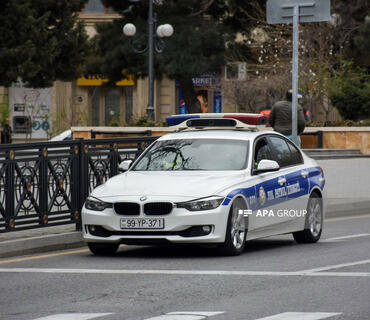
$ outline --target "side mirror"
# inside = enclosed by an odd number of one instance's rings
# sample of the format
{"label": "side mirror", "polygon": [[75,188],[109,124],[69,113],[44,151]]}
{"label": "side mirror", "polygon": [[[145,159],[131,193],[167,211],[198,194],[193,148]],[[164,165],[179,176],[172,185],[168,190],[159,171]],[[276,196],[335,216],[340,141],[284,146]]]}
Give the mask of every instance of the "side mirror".
{"label": "side mirror", "polygon": [[280,167],[278,163],[276,161],[263,159],[263,160],[260,161],[257,167],[258,168],[254,170],[254,173],[258,174],[260,173],[277,171],[281,168]]}
{"label": "side mirror", "polygon": [[133,160],[125,160],[123,161],[119,164],[118,169],[121,172],[126,172],[131,166],[133,162]]}

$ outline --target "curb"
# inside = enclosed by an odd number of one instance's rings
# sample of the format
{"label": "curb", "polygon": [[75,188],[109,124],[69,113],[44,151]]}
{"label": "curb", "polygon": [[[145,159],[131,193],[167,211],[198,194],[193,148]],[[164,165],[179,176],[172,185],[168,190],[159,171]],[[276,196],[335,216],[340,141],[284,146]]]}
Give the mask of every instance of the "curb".
{"label": "curb", "polygon": [[370,158],[370,155],[366,155],[362,154],[364,155],[308,155],[309,157],[314,159],[315,160],[338,160],[349,159],[353,159],[357,158],[359,159],[368,158],[366,159]]}
{"label": "curb", "polygon": [[74,248],[84,246],[86,245],[83,241],[81,232],[76,231],[66,233],[46,235],[40,236],[21,239],[12,240],[8,240],[0,242],[0,258],[15,256],[48,251]]}
{"label": "curb", "polygon": [[326,218],[339,217],[347,216],[360,215],[369,214],[370,212],[370,201],[361,201],[357,202],[352,202],[340,204],[331,204],[326,206],[326,215],[325,213]]}

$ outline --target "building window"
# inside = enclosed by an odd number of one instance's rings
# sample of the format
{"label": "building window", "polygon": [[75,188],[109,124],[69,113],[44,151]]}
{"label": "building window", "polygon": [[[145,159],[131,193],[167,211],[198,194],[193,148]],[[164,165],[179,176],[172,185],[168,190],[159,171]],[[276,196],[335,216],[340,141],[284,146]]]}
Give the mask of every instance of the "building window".
{"label": "building window", "polygon": [[83,12],[85,14],[102,14],[106,13],[110,14],[111,13],[115,13],[113,9],[111,8],[105,8],[101,0],[89,0],[85,6]]}
{"label": "building window", "polygon": [[101,93],[100,91],[100,87],[92,87],[90,88],[90,92],[89,94],[91,98],[92,114],[91,119],[92,117],[92,125],[95,126],[99,126],[100,124],[100,97]]}
{"label": "building window", "polygon": [[104,13],[105,11],[104,5],[102,4],[101,0],[89,0],[87,4],[86,4],[84,9],[84,13],[91,14],[100,13]]}
{"label": "building window", "polygon": [[105,91],[105,125],[108,126],[119,126],[120,124],[120,89],[116,88],[107,88]]}
{"label": "building window", "polygon": [[232,62],[234,63],[229,63],[225,65],[225,80],[246,80],[247,76],[247,72],[246,63],[244,62]]}
{"label": "building window", "polygon": [[125,87],[125,97],[126,101],[125,116],[125,122],[128,123],[133,120],[133,88],[132,86],[129,86]]}

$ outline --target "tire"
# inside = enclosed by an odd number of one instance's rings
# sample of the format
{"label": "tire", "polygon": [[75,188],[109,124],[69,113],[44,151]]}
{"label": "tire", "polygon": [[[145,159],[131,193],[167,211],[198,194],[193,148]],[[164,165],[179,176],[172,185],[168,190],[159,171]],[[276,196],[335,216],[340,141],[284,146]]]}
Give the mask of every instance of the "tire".
{"label": "tire", "polygon": [[110,243],[97,243],[89,242],[87,244],[91,252],[95,255],[103,256],[107,256],[115,254],[118,249],[119,245],[120,244]]}
{"label": "tire", "polygon": [[220,250],[222,254],[230,256],[235,256],[240,255],[244,251],[246,239],[247,229],[247,220],[243,215],[239,214],[239,210],[243,210],[247,208],[245,202],[241,198],[237,198],[233,203],[229,212],[227,225],[226,230],[225,242],[220,246]]}
{"label": "tire", "polygon": [[305,223],[305,229],[302,231],[292,233],[294,238],[297,243],[316,243],[320,239],[322,231],[323,223],[323,213],[322,198],[314,192],[310,197],[308,203],[307,207],[307,211]]}

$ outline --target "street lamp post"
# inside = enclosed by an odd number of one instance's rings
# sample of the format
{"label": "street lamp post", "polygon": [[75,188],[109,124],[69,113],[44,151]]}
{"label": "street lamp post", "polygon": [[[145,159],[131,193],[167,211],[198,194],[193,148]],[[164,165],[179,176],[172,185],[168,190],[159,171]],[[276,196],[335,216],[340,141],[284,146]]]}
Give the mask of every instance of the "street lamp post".
{"label": "street lamp post", "polygon": [[132,40],[136,33],[136,28],[134,24],[129,23],[125,24],[123,28],[123,32],[125,36],[130,37],[130,46],[134,52],[139,53],[144,53],[148,51],[148,73],[149,81],[148,96],[147,115],[149,120],[155,120],[154,107],[154,80],[155,76],[154,69],[154,52],[160,53],[164,51],[165,45],[163,38],[171,37],[174,31],[173,27],[169,24],[160,25],[156,28],[157,21],[155,12],[153,14],[153,0],[149,0],[148,23],[148,41],[146,46],[144,49],[142,43],[138,40]]}

